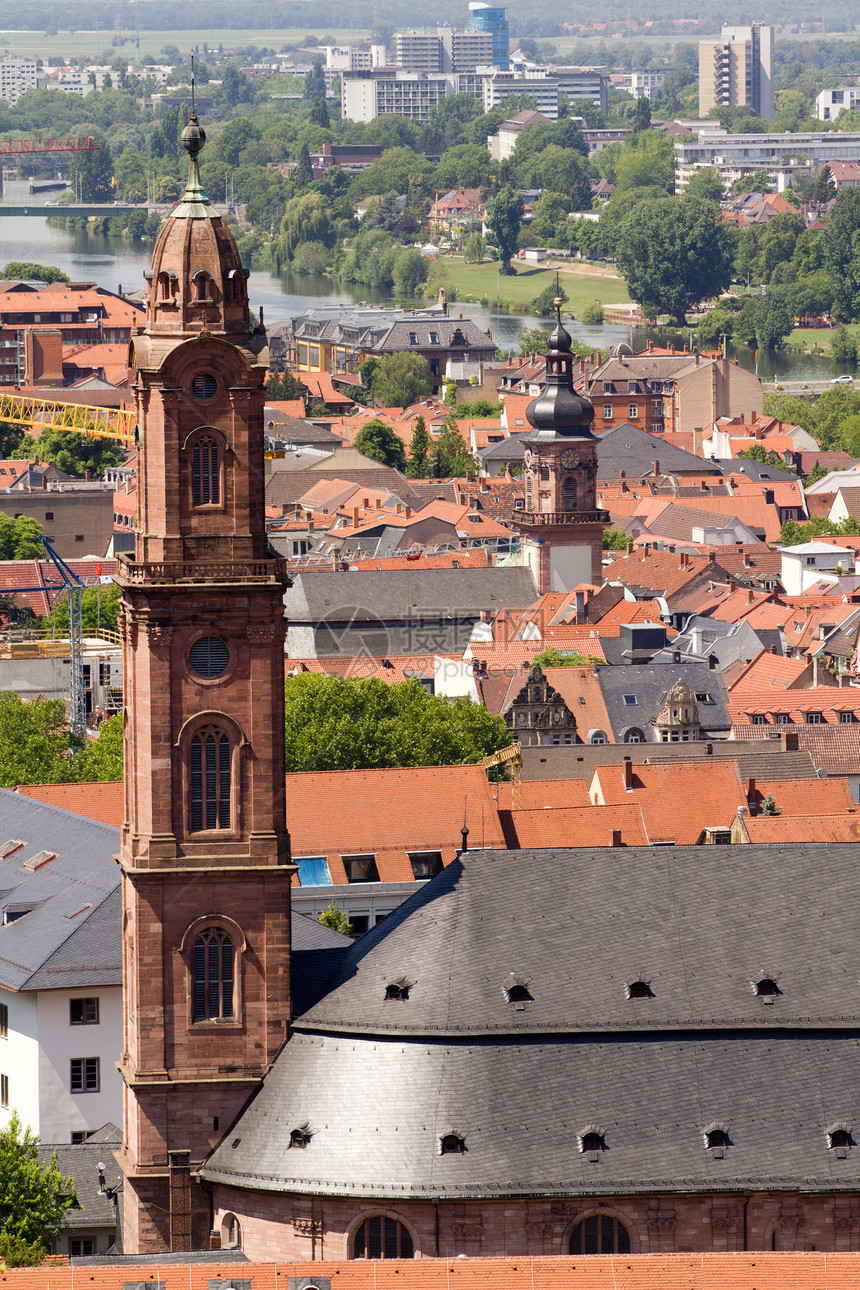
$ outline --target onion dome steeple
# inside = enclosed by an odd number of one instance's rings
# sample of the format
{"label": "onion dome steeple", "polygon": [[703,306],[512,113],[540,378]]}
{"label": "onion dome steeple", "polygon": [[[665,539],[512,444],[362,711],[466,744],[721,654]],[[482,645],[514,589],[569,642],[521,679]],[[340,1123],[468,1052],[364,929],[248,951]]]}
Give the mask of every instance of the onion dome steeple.
{"label": "onion dome steeple", "polygon": [[571,352],[571,338],[561,321],[561,307],[563,302],[559,294],[554,301],[557,316],[556,325],[549,337],[544,388],[540,395],[527,406],[526,417],[534,429],[528,439],[538,439],[543,442],[556,438],[583,440],[595,440],[591,427],[594,416],[593,407],[589,400],[573,389],[573,356]]}

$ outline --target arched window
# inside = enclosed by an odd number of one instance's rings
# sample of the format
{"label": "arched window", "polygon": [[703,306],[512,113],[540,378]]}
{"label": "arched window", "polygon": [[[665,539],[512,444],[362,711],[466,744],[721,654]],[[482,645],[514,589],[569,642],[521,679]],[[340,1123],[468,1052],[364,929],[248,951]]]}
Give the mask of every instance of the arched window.
{"label": "arched window", "polygon": [[209,279],[206,273],[200,271],[194,275],[194,282],[196,289],[196,297],[198,301],[205,301],[209,296]]}
{"label": "arched window", "polygon": [[234,1213],[226,1213],[222,1219],[221,1230],[222,1248],[241,1248],[242,1238],[240,1224]]}
{"label": "arched window", "polygon": [[567,511],[576,511],[577,507],[578,492],[576,478],[569,477],[564,480],[563,487],[563,509]]}
{"label": "arched window", "polygon": [[216,727],[208,726],[197,732],[191,740],[191,795],[190,832],[197,832],[205,830],[226,829],[231,828],[231,774],[232,748],[228,735]]}
{"label": "arched window", "polygon": [[203,436],[195,440],[192,449],[192,504],[196,507],[204,505],[218,504],[220,500],[220,456],[218,443],[213,436]]}
{"label": "arched window", "polygon": [[643,733],[641,729],[636,727],[629,728],[624,737],[624,742],[631,744],[645,742]]}
{"label": "arched window", "polygon": [[355,1259],[390,1259],[414,1257],[414,1247],[411,1235],[405,1226],[397,1220],[390,1217],[377,1215],[364,1220],[355,1231],[353,1242],[351,1257]]}
{"label": "arched window", "polygon": [[728,1139],[726,1131],[719,1128],[708,1130],[706,1135],[707,1149],[725,1149],[728,1144]]}
{"label": "arched window", "polygon": [[222,928],[213,927],[202,930],[195,940],[193,952],[193,985],[192,1016],[194,1021],[211,1020],[232,1020],[234,1016],[234,948],[232,938]]}
{"label": "arched window", "polygon": [[631,1249],[629,1233],[619,1220],[607,1214],[596,1214],[586,1218],[576,1225],[570,1237],[569,1252],[574,1255],[605,1254],[629,1254]]}

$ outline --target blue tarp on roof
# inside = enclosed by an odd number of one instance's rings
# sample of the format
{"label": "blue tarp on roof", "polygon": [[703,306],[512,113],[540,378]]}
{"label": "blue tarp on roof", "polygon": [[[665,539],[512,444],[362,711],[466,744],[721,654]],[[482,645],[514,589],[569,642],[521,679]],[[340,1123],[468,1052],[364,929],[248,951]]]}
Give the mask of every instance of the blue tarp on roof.
{"label": "blue tarp on roof", "polygon": [[316,856],[314,857],[301,857],[294,860],[298,867],[300,886],[304,887],[311,886],[322,886],[333,885],[325,856]]}

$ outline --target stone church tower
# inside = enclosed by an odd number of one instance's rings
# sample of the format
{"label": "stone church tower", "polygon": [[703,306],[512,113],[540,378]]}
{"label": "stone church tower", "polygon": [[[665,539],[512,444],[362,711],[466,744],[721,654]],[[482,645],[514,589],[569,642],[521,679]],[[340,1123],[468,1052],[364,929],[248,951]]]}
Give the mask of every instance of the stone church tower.
{"label": "stone church tower", "polygon": [[208,1211],[195,1211],[193,1171],[219,1141],[270,1067],[285,1038],[289,1012],[289,841],[286,827],[283,722],[284,567],[269,557],[264,520],[263,410],[266,363],[264,331],[250,328],[245,274],[233,238],[200,189],[197,158],[206,138],[193,114],[182,138],[191,160],[187,191],[158,236],[148,280],[146,328],[130,342],[140,435],[138,455],[139,524],[134,557],[120,559],[125,687],[125,805],[120,860],[123,876],[125,1031],[120,1068],[126,1087],[123,1148],[125,1247],[130,1253],[208,1245]]}
{"label": "stone church tower", "polygon": [[514,514],[514,524],[522,533],[525,563],[532,569],[539,592],[569,591],[581,583],[602,584],[602,531],[609,521],[609,513],[596,509],[596,437],[591,428],[594,416],[592,404],[573,390],[571,338],[560,322],[561,299],[556,299],[557,324],[550,336],[546,362],[546,381],[542,393],[528,406],[526,415],[533,428],[525,437],[525,510]]}

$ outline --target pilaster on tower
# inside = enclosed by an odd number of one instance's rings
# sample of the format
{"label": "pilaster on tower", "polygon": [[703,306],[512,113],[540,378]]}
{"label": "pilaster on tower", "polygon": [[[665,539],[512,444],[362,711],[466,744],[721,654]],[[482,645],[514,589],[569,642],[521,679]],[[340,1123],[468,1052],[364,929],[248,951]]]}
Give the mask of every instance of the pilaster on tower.
{"label": "pilaster on tower", "polygon": [[610,519],[609,513],[596,507],[597,439],[591,428],[594,416],[592,404],[573,389],[573,360],[570,336],[560,321],[561,298],[556,298],[557,324],[549,338],[545,385],[540,395],[527,406],[526,415],[533,429],[523,439],[525,450],[525,510],[514,513],[514,526],[520,530],[524,551],[524,562],[532,569],[540,595],[550,591],[569,591],[582,582],[600,585],[602,578],[602,534]]}
{"label": "pilaster on tower", "polygon": [[250,327],[245,273],[232,235],[200,189],[197,158],[206,136],[193,115],[182,136],[191,165],[185,196],[159,233],[148,277],[146,328],[131,341],[140,437],[137,466],[140,509],[134,557],[119,558],[125,685],[125,806],[120,855],[123,883],[125,1033],[120,1068],[126,1087],[122,1164],[125,1174],[124,1247],[129,1253],[188,1248],[207,1243],[208,1214],[186,1203],[188,1180],[259,1085],[284,1040],[289,1017],[290,852],[285,813],[283,595],[288,583],[283,563],[269,557],[264,518],[263,405],[267,357],[265,332]]}

